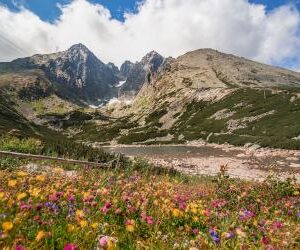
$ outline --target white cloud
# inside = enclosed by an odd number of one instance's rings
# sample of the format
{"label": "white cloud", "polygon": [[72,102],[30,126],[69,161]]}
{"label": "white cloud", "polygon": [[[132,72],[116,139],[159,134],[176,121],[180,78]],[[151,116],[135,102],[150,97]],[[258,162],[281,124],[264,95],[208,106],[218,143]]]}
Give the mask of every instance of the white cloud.
{"label": "white cloud", "polygon": [[[80,42],[86,45],[104,62],[112,61],[120,65],[125,59],[138,60],[146,53],[151,50],[156,50],[165,56],[177,56],[187,51],[207,47],[261,61],[266,63],[281,64],[286,60],[300,61],[300,12],[291,5],[284,5],[268,13],[263,5],[251,4],[246,0],[146,0],[140,5],[137,14],[127,13],[124,23],[112,18],[108,10],[99,4],[92,4],[85,0],[75,0],[71,3],[61,7],[62,15],[52,24],[40,20],[35,14],[24,8],[15,13],[0,5],[0,61],[13,59],[17,57],[26,56],[36,53],[46,53],[66,49],[73,44]],[[292,67],[300,68],[300,63]]]}

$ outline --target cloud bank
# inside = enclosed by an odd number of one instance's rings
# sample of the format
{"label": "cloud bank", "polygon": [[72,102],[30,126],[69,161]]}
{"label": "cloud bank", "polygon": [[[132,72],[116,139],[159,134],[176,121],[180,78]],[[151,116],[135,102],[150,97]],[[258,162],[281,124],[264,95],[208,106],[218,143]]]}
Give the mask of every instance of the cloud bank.
{"label": "cloud bank", "polygon": [[264,5],[252,4],[245,0],[146,0],[139,4],[137,13],[125,13],[125,21],[121,22],[111,17],[109,10],[99,4],[93,4],[85,0],[73,0],[69,5],[60,6],[62,13],[60,17],[53,23],[44,22],[36,15],[26,8],[22,8],[17,12],[13,12],[4,6],[0,4],[0,61],[7,61],[20,57],[28,56],[38,53],[49,53],[64,50],[76,43],[80,42],[86,45],[104,62],[113,62],[119,65],[126,59],[134,61],[138,60],[148,52],[152,50],[156,50],[163,55],[176,57],[188,51],[203,48],[213,48],[225,52],[276,65],[284,65],[288,61],[293,61],[292,68],[300,68],[300,13],[294,5],[284,5],[268,13]]}

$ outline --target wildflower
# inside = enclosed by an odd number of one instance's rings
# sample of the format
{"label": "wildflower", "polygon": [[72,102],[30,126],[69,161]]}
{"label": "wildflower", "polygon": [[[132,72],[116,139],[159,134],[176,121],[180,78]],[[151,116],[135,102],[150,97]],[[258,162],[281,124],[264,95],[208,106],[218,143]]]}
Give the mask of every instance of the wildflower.
{"label": "wildflower", "polygon": [[199,222],[199,217],[195,216],[193,218],[194,223],[195,222]]}
{"label": "wildflower", "polygon": [[27,197],[27,194],[25,193],[21,193],[17,194],[17,200],[19,200],[19,201]]}
{"label": "wildflower", "polygon": [[106,248],[108,243],[108,241],[107,236],[103,236],[105,237],[101,237],[99,240],[99,244],[102,248]]}
{"label": "wildflower", "polygon": [[196,228],[192,230],[193,234],[195,235],[199,234],[199,230]]}
{"label": "wildflower", "polygon": [[21,245],[17,245],[16,248],[16,250],[25,250],[25,248]]}
{"label": "wildflower", "polygon": [[100,236],[99,240],[98,241],[98,246],[103,249],[112,250],[116,248],[116,244],[117,240],[114,238],[107,236]]}
{"label": "wildflower", "polygon": [[172,212],[173,216],[176,217],[181,217],[183,215],[182,211],[181,211],[178,209],[173,209]]}
{"label": "wildflower", "polygon": [[83,218],[84,216],[84,211],[82,210],[77,210],[76,212],[76,216],[80,218]]}
{"label": "wildflower", "polygon": [[36,236],[36,241],[40,241],[46,237],[46,233],[43,231],[39,231]]}
{"label": "wildflower", "polygon": [[45,180],[45,176],[43,175],[37,175],[35,179],[37,180],[35,181],[44,182]]}
{"label": "wildflower", "polygon": [[246,220],[250,219],[254,217],[254,213],[252,211],[246,210],[244,210],[240,212],[240,216],[241,220]]}
{"label": "wildflower", "polygon": [[121,208],[117,208],[119,209],[116,209],[115,214],[120,215],[121,215],[122,211]]}
{"label": "wildflower", "polygon": [[0,201],[3,200],[3,199],[5,195],[5,193],[4,192],[0,192]]}
{"label": "wildflower", "polygon": [[241,228],[237,228],[236,230],[236,234],[240,237],[242,238],[246,237],[246,233],[242,231],[242,229]]}
{"label": "wildflower", "polygon": [[234,232],[226,232],[228,233],[224,233],[226,234],[224,235],[226,239],[233,239],[235,235]]}
{"label": "wildflower", "polygon": [[153,218],[151,216],[147,216],[147,222],[150,226],[151,225],[155,222],[153,222]]}
{"label": "wildflower", "polygon": [[110,202],[109,202],[105,203],[105,205],[101,208],[101,212],[103,212],[105,214],[110,210],[111,206],[112,206]]}
{"label": "wildflower", "polygon": [[67,231],[70,232],[74,231],[76,227],[75,225],[69,224],[67,226]]}
{"label": "wildflower", "polygon": [[2,228],[4,232],[8,232],[12,230],[13,226],[13,223],[8,221],[6,223],[5,221],[2,225]]}
{"label": "wildflower", "polygon": [[13,180],[9,180],[8,182],[8,186],[11,187],[15,187],[17,183],[17,180],[11,179]]}
{"label": "wildflower", "polygon": [[68,199],[71,203],[72,202],[75,200],[75,196],[72,194],[71,193],[68,197]]}
{"label": "wildflower", "polygon": [[94,223],[90,226],[94,229],[97,229],[99,227],[99,223]]}
{"label": "wildflower", "polygon": [[125,224],[126,224],[126,230],[129,232],[134,232],[135,228],[135,221],[133,220],[127,220]]}
{"label": "wildflower", "polygon": [[22,177],[24,177],[28,175],[27,173],[23,171],[19,171],[18,173],[17,171],[17,176]]}
{"label": "wildflower", "polygon": [[33,189],[29,191],[29,192],[32,197],[36,197],[40,194],[41,190],[42,189],[36,188]]}
{"label": "wildflower", "polygon": [[64,246],[64,250],[77,250],[78,248],[76,244],[72,243],[68,243],[68,244]]}
{"label": "wildflower", "polygon": [[201,215],[207,217],[205,216],[209,216],[209,211],[207,210],[202,210],[201,213]]}
{"label": "wildflower", "polygon": [[270,243],[269,239],[265,236],[264,235],[261,239],[261,243],[265,245],[268,245]]}
{"label": "wildflower", "polygon": [[85,220],[80,220],[79,223],[79,225],[83,228],[88,226],[88,222]]}
{"label": "wildflower", "polygon": [[213,229],[210,229],[209,232],[214,242],[217,244],[221,241],[220,240],[218,233]]}

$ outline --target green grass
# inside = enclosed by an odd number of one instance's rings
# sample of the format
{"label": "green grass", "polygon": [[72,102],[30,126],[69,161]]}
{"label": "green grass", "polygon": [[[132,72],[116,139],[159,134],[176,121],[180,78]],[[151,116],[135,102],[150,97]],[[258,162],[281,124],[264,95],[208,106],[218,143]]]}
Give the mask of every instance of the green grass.
{"label": "green grass", "polygon": [[[188,105],[186,111],[178,117],[180,118],[172,129],[176,135],[183,134],[186,140],[205,139],[211,133],[215,133],[210,139],[211,142],[225,143],[226,142],[236,145],[243,145],[249,142],[257,143],[265,147],[285,148],[294,149],[300,149],[300,141],[292,139],[300,134],[300,100],[298,99],[293,102],[289,101],[293,95],[293,92],[285,93],[276,93],[272,94],[271,91],[266,91],[264,95],[264,90],[246,89],[240,89],[216,103],[194,102]],[[262,114],[274,110],[275,114],[270,115],[248,124],[246,128],[236,130],[231,134],[223,134],[229,132],[226,123],[230,120],[241,119],[245,117],[257,116]],[[209,119],[213,114],[222,109],[228,109],[236,113],[229,118],[219,120]],[[238,106],[241,102],[243,105]]]}

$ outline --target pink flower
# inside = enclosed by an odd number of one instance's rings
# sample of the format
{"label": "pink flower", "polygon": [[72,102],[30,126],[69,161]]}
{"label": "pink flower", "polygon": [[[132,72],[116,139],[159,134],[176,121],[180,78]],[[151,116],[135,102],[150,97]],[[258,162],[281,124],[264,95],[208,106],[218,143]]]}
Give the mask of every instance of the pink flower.
{"label": "pink flower", "polygon": [[52,193],[54,194],[49,195],[49,200],[53,202],[57,201],[58,199],[58,197],[56,193]]}
{"label": "pink flower", "polygon": [[21,245],[17,245],[16,248],[16,250],[25,250],[25,248]]}
{"label": "pink flower", "polygon": [[268,245],[269,243],[269,239],[265,236],[264,235],[261,239],[261,243],[265,245]]}
{"label": "pink flower", "polygon": [[104,206],[101,208],[101,212],[103,212],[105,214],[109,211],[112,205],[110,202],[106,202]]}
{"label": "pink flower", "polygon": [[107,236],[104,236],[99,239],[99,244],[102,248],[106,248],[108,244]]}
{"label": "pink flower", "polygon": [[76,244],[72,243],[68,243],[64,248],[64,250],[78,250],[78,248]]}
{"label": "pink flower", "polygon": [[121,215],[122,211],[121,208],[117,208],[119,209],[116,209],[115,213],[118,215]]}
{"label": "pink flower", "polygon": [[153,218],[151,216],[147,216],[147,222],[150,226],[151,225],[155,222],[153,222]]}

